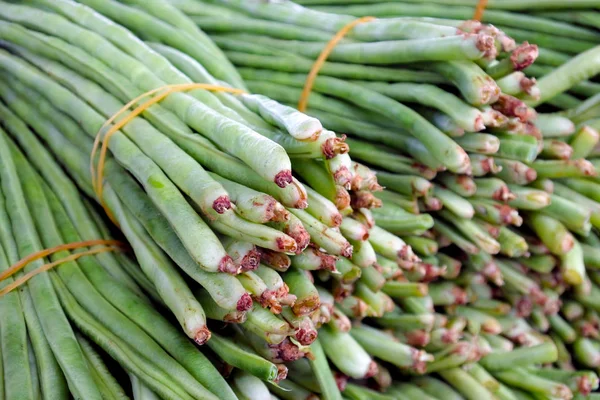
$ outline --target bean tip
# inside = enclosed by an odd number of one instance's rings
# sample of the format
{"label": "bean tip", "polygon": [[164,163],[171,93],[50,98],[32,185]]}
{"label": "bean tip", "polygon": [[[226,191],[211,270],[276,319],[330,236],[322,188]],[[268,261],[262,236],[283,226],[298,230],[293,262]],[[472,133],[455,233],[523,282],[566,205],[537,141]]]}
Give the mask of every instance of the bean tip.
{"label": "bean tip", "polygon": [[283,170],[276,174],[276,175],[274,179],[275,184],[281,188],[284,188],[291,183],[292,183],[293,179],[291,170]]}
{"label": "bean tip", "polygon": [[240,273],[241,269],[239,266],[235,265],[235,264],[232,258],[228,255],[227,255],[222,258],[220,263],[219,264],[218,270],[219,272],[223,272],[235,275],[236,274]]}
{"label": "bean tip", "polygon": [[215,211],[219,214],[223,214],[223,213],[231,208],[231,202],[229,197],[224,195],[219,197],[214,201],[212,206]]}
{"label": "bean tip", "polygon": [[194,339],[195,343],[199,345],[203,345],[209,340],[211,336],[211,331],[210,333],[209,329],[205,326],[201,328],[196,333]]}
{"label": "bean tip", "polygon": [[251,297],[248,293],[244,293],[238,301],[236,305],[236,309],[241,312],[250,310],[252,307],[253,302]]}

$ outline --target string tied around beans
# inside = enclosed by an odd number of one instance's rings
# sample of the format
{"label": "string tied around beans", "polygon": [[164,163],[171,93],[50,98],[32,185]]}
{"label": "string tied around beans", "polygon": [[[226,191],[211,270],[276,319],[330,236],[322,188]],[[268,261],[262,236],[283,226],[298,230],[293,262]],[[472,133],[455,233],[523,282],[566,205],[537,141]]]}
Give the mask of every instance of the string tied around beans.
{"label": "string tied around beans", "polygon": [[472,19],[476,21],[481,21],[482,18],[486,7],[488,2],[488,0],[479,0],[476,6],[474,14]]}
{"label": "string tied around beans", "polygon": [[72,254],[66,257],[53,262],[44,264],[22,276],[0,290],[0,297],[19,287],[35,276],[54,267],[67,262],[74,261],[81,257],[111,251],[121,251],[127,248],[127,243],[116,240],[109,240],[97,239],[64,244],[35,252],[23,258],[11,266],[0,274],[0,282],[12,276],[30,263],[60,251],[71,250],[87,247],[98,246],[103,246],[94,249],[90,249],[82,252]]}
{"label": "string tied around beans", "polygon": [[[200,83],[187,83],[185,84],[179,84],[165,85],[146,92],[131,100],[105,122],[99,130],[96,136],[91,153],[90,166],[93,188],[96,195],[105,212],[114,224],[118,226],[118,223],[105,203],[103,199],[103,182],[104,168],[107,151],[110,138],[124,126],[151,106],[159,102],[172,93],[192,90],[197,89],[202,89],[214,92],[225,92],[233,94],[242,94],[247,93],[243,90],[219,85]],[[106,129],[111,124],[131,107],[141,100],[152,95],[152,97],[141,104],[134,109],[122,119],[115,123],[107,130]],[[99,158],[96,167],[94,159],[100,145],[100,141],[102,141]],[[102,135],[105,130],[107,131]]]}
{"label": "string tied around beans", "polygon": [[366,16],[354,20],[342,27],[330,40],[323,49],[310,70],[301,93],[297,108],[300,112],[305,112],[307,107],[309,97],[316,78],[318,74],[328,57],[335,47],[356,25],[374,20],[377,18],[370,16]]}

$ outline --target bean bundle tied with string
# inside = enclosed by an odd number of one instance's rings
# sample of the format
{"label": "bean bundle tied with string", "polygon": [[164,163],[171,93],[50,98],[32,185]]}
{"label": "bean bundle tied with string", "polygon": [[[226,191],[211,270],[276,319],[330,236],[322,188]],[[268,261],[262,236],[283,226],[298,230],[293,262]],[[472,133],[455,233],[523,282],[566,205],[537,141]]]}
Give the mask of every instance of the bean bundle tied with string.
{"label": "bean bundle tied with string", "polygon": [[3,397],[179,399],[550,399],[593,398],[600,359],[597,276],[600,199],[597,195],[598,98],[594,78],[598,71],[594,1],[582,0],[568,6],[547,0],[503,1],[446,0],[391,2],[316,0],[283,1],[197,0],[33,0],[24,4],[0,3],[0,215],[0,279],[0,343]]}

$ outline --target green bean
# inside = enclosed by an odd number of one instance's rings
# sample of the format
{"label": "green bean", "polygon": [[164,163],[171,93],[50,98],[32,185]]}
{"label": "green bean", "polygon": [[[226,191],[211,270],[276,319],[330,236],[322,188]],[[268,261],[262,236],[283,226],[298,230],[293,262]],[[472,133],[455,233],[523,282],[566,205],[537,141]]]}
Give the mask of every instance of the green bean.
{"label": "green bean", "polygon": [[505,182],[500,179],[496,178],[475,178],[473,181],[476,188],[474,195],[476,197],[485,198],[489,198],[494,200],[506,202],[514,197],[508,188]]}
{"label": "green bean", "polygon": [[252,332],[261,337],[270,344],[280,344],[289,335],[293,332],[289,324],[284,320],[273,314],[272,312],[261,307],[254,307],[247,315],[247,320],[240,325],[246,330]]}
{"label": "green bean", "polygon": [[311,240],[331,254],[336,255],[340,255],[348,257],[352,255],[352,246],[341,234],[323,224],[305,211],[296,209],[290,209],[289,211],[299,219],[304,225],[311,238]]}
{"label": "green bean", "polygon": [[497,239],[500,244],[500,253],[506,255],[510,257],[517,257],[522,256],[528,252],[529,248],[526,239],[513,230],[503,225],[500,229]]}
{"label": "green bean", "polygon": [[425,237],[415,236],[408,236],[404,238],[404,239],[407,244],[411,246],[411,248],[419,254],[423,256],[430,256],[435,255],[438,251],[438,246],[437,242],[431,239]]}
{"label": "green bean", "polygon": [[427,286],[421,283],[408,282],[394,281],[387,281],[384,285],[382,289],[383,292],[395,298],[420,297],[427,296],[428,292]]}
{"label": "green bean", "polygon": [[437,178],[441,184],[459,195],[463,197],[470,197],[474,195],[478,189],[476,184],[474,180],[470,177],[462,175],[458,175],[446,173],[441,173],[443,174],[438,174]]}
{"label": "green bean", "polygon": [[[162,55],[193,82],[217,83],[216,79],[206,71],[206,70],[197,60],[182,52],[172,47],[157,43],[151,42],[145,43],[154,50]],[[270,135],[276,135],[280,140],[285,135],[276,133],[272,126],[257,115],[246,108],[242,102],[232,94],[220,92],[213,93],[220,101],[224,105],[235,111],[239,116],[257,130],[263,130],[268,131]],[[292,144],[292,141],[287,142]],[[217,106],[219,104],[213,103]],[[228,114],[235,115],[228,112]]]}
{"label": "green bean", "polygon": [[445,220],[450,221],[466,236],[480,247],[481,249],[490,254],[496,254],[500,249],[500,244],[487,233],[471,221],[466,219],[458,218],[452,213],[448,211],[441,211],[440,214]]}
{"label": "green bean", "polygon": [[276,381],[280,380],[286,371],[285,367],[280,367],[261,357],[242,348],[238,347],[236,343],[229,339],[218,335],[213,335],[208,344],[224,361],[233,366],[239,368],[267,381]]}
{"label": "green bean", "polygon": [[334,332],[327,326],[323,326],[319,333],[319,339],[327,356],[332,362],[337,367],[344,373],[351,377],[358,379],[371,375],[373,372],[374,365],[370,356],[349,333],[339,332]]}
{"label": "green bean", "polygon": [[[277,395],[280,399],[286,400],[307,399],[311,400],[317,397],[316,395],[302,386],[292,381],[292,380],[287,379],[279,383],[279,386],[271,386],[270,391]],[[272,395],[269,400],[273,400]]]}
{"label": "green bean", "polygon": [[[519,185],[526,185],[531,182],[532,182],[537,178],[541,178],[546,177],[546,175],[538,176],[539,172],[535,169],[519,161],[495,157],[494,160],[502,169],[496,173],[496,177],[501,179],[508,183]],[[540,163],[547,162],[539,160],[533,163],[534,166],[538,165],[542,169]]]}
{"label": "green bean", "polygon": [[255,399],[260,400],[270,400],[271,396],[267,387],[260,379],[242,370],[235,371],[232,381],[233,389],[240,400],[251,400]]}
{"label": "green bean", "polygon": [[291,265],[297,268],[307,270],[318,270],[322,269],[331,271],[335,270],[336,258],[313,248],[309,247],[299,254],[295,256],[291,257]]}
{"label": "green bean", "polygon": [[390,171],[400,174],[410,174],[419,175],[427,179],[432,179],[435,175],[435,171],[425,166],[422,166],[416,163],[411,159],[396,152],[391,152],[386,146],[374,144],[354,139],[347,139],[347,143],[352,147],[352,156],[356,159],[370,164],[375,166],[384,168]]}
{"label": "green bean", "polygon": [[470,219],[474,216],[475,211],[472,205],[467,200],[455,193],[447,189],[445,189],[440,186],[436,185],[434,188],[434,195],[441,200],[445,208],[449,210],[461,218]]}
{"label": "green bean", "polygon": [[539,294],[539,286],[532,280],[523,273],[521,271],[519,265],[511,261],[495,259],[495,262],[501,272],[507,286],[524,295],[535,295]]}
{"label": "green bean", "polygon": [[401,194],[416,197],[432,195],[432,184],[425,179],[418,176],[404,175],[393,174],[384,172],[377,172],[378,181],[387,187]]}
{"label": "green bean", "polygon": [[402,239],[377,226],[373,226],[369,232],[369,241],[373,246],[376,252],[381,254],[383,256],[393,260],[398,259],[412,261],[414,261],[418,259]]}
{"label": "green bean", "polygon": [[337,208],[335,204],[308,186],[306,189],[309,201],[309,205],[306,209],[307,212],[324,224],[333,228],[338,227],[343,222],[343,218],[340,212]]}
{"label": "green bean", "polygon": [[316,289],[314,285],[310,280],[308,276],[308,272],[295,268],[290,268],[284,275],[284,280],[290,289],[290,293],[295,295],[297,299],[292,308],[296,315],[305,315],[310,313],[320,306],[320,302],[319,297]]}
{"label": "green bean", "polygon": [[586,275],[584,262],[583,249],[577,240],[574,240],[572,249],[560,256],[561,260],[561,270],[566,282],[573,285],[579,285],[583,282]]}
{"label": "green bean", "polygon": [[569,389],[566,385],[542,378],[536,376],[530,373],[526,370],[522,368],[516,368],[509,370],[496,372],[495,374],[496,378],[509,385],[532,392],[538,393],[544,396],[553,396],[561,398],[568,398],[572,397],[571,391]]}
{"label": "green bean", "polygon": [[[388,40],[381,42],[353,43],[338,44],[330,54],[329,59],[333,61],[360,64],[369,64],[382,65],[421,61],[476,60],[493,53],[493,42],[491,37],[485,34],[481,35],[467,34],[463,36],[454,35],[442,38],[429,39]],[[321,42],[287,41],[249,34],[229,34],[227,37],[243,41],[255,42],[267,46],[296,53],[309,58],[316,58],[326,44]]]}
{"label": "green bean", "polygon": [[[3,369],[2,379],[3,383],[3,395],[26,399],[34,397],[34,390],[33,371],[30,370],[29,359],[32,349],[27,347],[27,339],[26,322],[22,312],[21,301],[17,292],[7,294],[0,299],[0,314],[2,318],[0,325],[1,350]],[[5,252],[0,245],[0,261],[3,271],[10,266]],[[0,192],[0,208],[4,209],[4,198]],[[2,288],[13,282],[13,278],[8,278]]]}
{"label": "green bean", "polygon": [[223,16],[219,17],[211,16],[192,16],[191,19],[201,28],[210,32],[244,32],[258,34],[285,39],[299,39],[309,41],[327,41],[331,35],[316,29],[304,28],[297,27],[293,25],[272,21],[267,21],[235,16]]}
{"label": "green bean", "polygon": [[129,399],[115,378],[110,372],[101,357],[87,340],[80,334],[76,334],[78,342],[83,352],[94,377],[97,385],[101,391],[103,397],[114,399]]}
{"label": "green bean", "polygon": [[129,377],[131,382],[131,387],[133,395],[134,400],[159,400],[159,397],[140,380],[135,374],[129,373]]}
{"label": "green bean", "polygon": [[570,144],[573,150],[572,158],[577,159],[586,158],[594,147],[600,140],[600,136],[597,130],[589,126],[584,125],[574,134],[570,141]]}
{"label": "green bean", "polygon": [[580,159],[576,160],[537,160],[531,164],[537,173],[537,178],[575,178],[592,176],[596,176],[596,171],[593,165],[588,161],[584,159]]}
{"label": "green bean", "polygon": [[299,140],[308,140],[313,141],[320,133],[323,128],[319,121],[289,107],[280,104],[264,96],[258,95],[242,95],[242,100],[249,109],[260,115],[268,122],[287,132],[293,137]]}
{"label": "green bean", "polygon": [[206,217],[205,222],[216,231],[221,233],[246,242],[275,251],[292,253],[298,251],[298,246],[295,240],[291,237],[280,231],[265,225],[254,223],[246,220],[234,213],[228,213],[223,215],[219,220],[212,220]]}
{"label": "green bean", "polygon": [[442,235],[450,240],[454,244],[461,249],[467,253],[471,254],[475,254],[479,252],[479,248],[461,233],[456,230],[453,226],[447,224],[439,219],[435,219],[434,225],[434,229]]}
{"label": "green bean", "polygon": [[[315,81],[314,90],[350,100],[354,104],[389,118],[407,130],[421,141],[438,161],[442,162],[452,171],[460,172],[468,170],[469,166],[466,160],[466,155],[454,142],[417,114],[403,105],[387,97],[357,85],[352,85],[344,81],[334,78],[320,76]],[[303,86],[305,77],[300,75],[290,75],[278,72],[268,72],[268,80],[291,85],[297,87]],[[245,79],[262,79],[264,71],[243,68],[239,70]]]}
{"label": "green bean", "polygon": [[350,242],[353,246],[353,253],[351,259],[352,263],[353,263],[361,268],[366,268],[372,265],[376,262],[376,256],[375,251],[371,243],[366,240],[360,241],[350,240]]}
{"label": "green bean", "polygon": [[542,344],[530,347],[523,347],[515,349],[511,352],[496,353],[492,353],[484,357],[480,360],[480,364],[485,368],[491,371],[497,371],[506,369],[515,365],[522,366],[541,363],[550,363],[555,361],[557,357],[557,350],[555,345],[551,342],[546,342]]}
{"label": "green bean", "polygon": [[[446,80],[434,73],[426,71],[416,71],[408,69],[382,67],[369,65],[349,64],[327,61],[321,69],[320,74],[333,77],[374,81],[384,80],[394,82],[421,82],[440,83]],[[227,50],[226,54],[230,60],[240,67],[247,67],[262,68],[295,73],[308,73],[313,63],[312,59],[295,54],[281,54],[275,55],[254,53],[251,48],[238,48],[238,44],[225,37],[214,39]],[[248,83],[248,87],[252,89],[256,85],[260,85],[260,82]],[[311,103],[315,100],[311,96]]]}
{"label": "green bean", "polygon": [[428,70],[435,71],[454,84],[461,93],[463,98],[470,104],[476,106],[480,106],[493,103],[497,100],[500,94],[500,90],[495,81],[484,72],[477,64],[467,61],[451,61],[442,63],[431,63],[424,67]]}
{"label": "green bean", "polygon": [[543,147],[540,156],[541,158],[552,159],[568,159],[572,157],[573,152],[573,148],[569,144],[559,140],[547,139],[543,139]]}
{"label": "green bean", "polygon": [[[503,2],[499,1],[488,4],[486,12],[483,17],[483,21],[496,25],[514,26],[518,27],[527,26],[533,31],[550,33],[564,36],[577,38],[581,35],[586,35],[589,40],[597,36],[595,32],[553,20],[560,14],[563,18],[574,13],[568,13],[564,11],[556,12],[546,12],[546,9],[559,9],[565,6],[559,2],[551,0],[542,2],[529,2],[525,3],[514,1]],[[468,0],[437,0],[432,4],[409,4],[419,2],[415,0],[405,0],[401,2],[396,2],[372,5],[354,5],[346,7],[343,13],[357,16],[366,15],[373,15],[384,17],[413,16],[439,17],[439,18],[426,18],[426,20],[445,25],[445,21],[459,24],[471,18],[477,2]],[[545,11],[541,13],[545,18],[527,14],[502,11],[498,10],[522,11],[535,8]],[[297,3],[306,5],[317,4],[338,4],[344,2],[336,1],[310,0],[301,0]],[[596,4],[589,0],[569,4],[570,7],[583,8],[589,8]],[[317,10],[335,12],[340,9],[333,7],[313,7]],[[360,1],[351,1],[351,3],[363,3]],[[452,20],[440,18],[452,18]],[[579,15],[584,12],[575,13]]]}
{"label": "green bean", "polygon": [[540,95],[539,89],[536,84],[536,80],[526,77],[524,73],[520,71],[516,71],[507,75],[495,81],[503,93],[514,96],[528,95],[532,98],[538,98]]}
{"label": "green bean", "polygon": [[328,172],[324,164],[316,160],[307,160],[295,159],[293,167],[295,172],[299,174],[314,190],[332,202],[336,203],[337,190],[333,176]]}
{"label": "green bean", "polygon": [[509,189],[517,196],[508,203],[510,206],[522,210],[538,210],[547,207],[551,202],[551,197],[547,192],[540,190],[522,187],[517,185],[509,185]]}
{"label": "green bean", "polygon": [[231,199],[236,205],[236,210],[241,216],[249,221],[257,223],[265,223],[272,220],[277,221],[285,219],[287,212],[280,203],[270,196],[224,178],[214,173],[209,174],[225,188]]}
{"label": "green bean", "polygon": [[340,389],[339,389],[332,372],[327,362],[326,356],[322,346],[319,340],[316,340],[311,347],[314,358],[309,360],[312,370],[319,384],[322,397],[326,400],[330,400],[341,399]]}
{"label": "green bean", "polygon": [[226,250],[232,257],[234,263],[240,267],[241,271],[255,270],[258,266],[260,261],[260,254],[254,245],[250,243],[233,239],[224,235],[221,239]]}
{"label": "green bean", "polygon": [[39,319],[36,313],[31,295],[27,288],[22,288],[21,293],[21,299],[32,349],[32,357],[34,354],[39,380],[39,390],[49,398],[67,398],[69,395],[69,390],[65,378],[45,336]]}
{"label": "green bean", "polygon": [[588,79],[597,74],[599,67],[594,61],[595,55],[599,50],[596,46],[577,55],[570,60],[539,80],[537,84],[540,89],[541,95],[539,99],[526,102],[532,106],[540,104],[567,90],[575,84],[581,81]]}
{"label": "green bean", "polygon": [[[231,66],[227,62],[223,54],[197,28],[191,33],[189,29],[186,32],[174,30],[173,27],[159,20],[166,18],[174,18],[173,9],[169,10],[168,4],[155,5],[149,6],[142,3],[142,7],[146,6],[147,10],[154,14],[158,13],[157,18],[154,18],[140,10],[135,10],[124,6],[117,10],[122,22],[131,24],[134,29],[142,35],[151,33],[145,30],[150,22],[155,29],[151,35],[157,35],[162,38],[166,38],[167,42],[180,46],[192,53],[208,65],[210,70],[219,78],[233,83],[242,87],[240,79]],[[177,25],[189,27],[195,25],[190,21],[185,18],[177,18]],[[223,69],[219,70],[216,66],[217,59],[222,66],[223,64]],[[206,52],[211,55],[215,59],[201,55]],[[47,7],[49,3],[44,2],[38,3]],[[102,11],[109,11],[112,9],[109,8]],[[60,8],[54,8],[54,10],[60,10]],[[187,22],[187,25],[180,21]],[[110,15],[115,18],[115,14]]]}
{"label": "green bean", "polygon": [[351,261],[344,257],[339,257],[336,262],[335,266],[339,274],[334,274],[333,277],[339,279],[343,283],[351,284],[352,283],[359,279],[362,273],[362,269],[351,262]]}
{"label": "green bean", "polygon": [[469,132],[475,132],[484,129],[483,118],[480,111],[467,105],[459,98],[433,85],[403,83],[387,84],[382,82],[372,83],[360,81],[356,83],[400,101],[406,101],[412,103],[419,103],[431,107],[436,108],[447,114],[462,128]]}
{"label": "green bean", "polygon": [[[418,215],[419,213],[418,207],[416,199],[406,196],[404,196],[388,190],[375,193],[375,196],[380,199],[384,203],[381,208],[375,210],[382,211],[381,209],[387,206],[393,206],[398,207],[413,215]],[[385,212],[381,213],[385,215]]]}
{"label": "green bean", "polygon": [[203,309],[193,296],[187,285],[175,270],[171,262],[152,240],[143,227],[118,199],[110,185],[107,189],[107,202],[120,222],[121,228],[132,242],[136,256],[141,260],[140,264],[146,274],[153,282],[164,301],[174,313],[186,334],[202,345],[210,337],[210,333],[206,327]]}
{"label": "green bean", "polygon": [[467,372],[460,368],[452,368],[438,372],[440,376],[449,383],[467,399],[471,400],[480,399],[492,399],[496,398],[492,393],[489,387],[481,383],[475,378],[473,376],[471,371]]}
{"label": "green bean", "polygon": [[380,290],[386,282],[386,278],[383,273],[378,270],[374,264],[362,269],[362,273],[360,279],[364,284],[368,286],[371,290],[376,292]]}

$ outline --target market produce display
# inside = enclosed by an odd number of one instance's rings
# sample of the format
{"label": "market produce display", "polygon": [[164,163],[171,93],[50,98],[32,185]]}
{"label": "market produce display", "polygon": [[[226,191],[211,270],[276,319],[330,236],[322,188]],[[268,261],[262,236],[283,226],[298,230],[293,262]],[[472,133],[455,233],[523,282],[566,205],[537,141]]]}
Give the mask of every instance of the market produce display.
{"label": "market produce display", "polygon": [[598,1],[519,0],[442,0],[422,1],[307,0],[267,2],[256,0],[32,0],[0,4],[0,399],[333,399],[468,400],[594,399],[600,382],[600,95],[600,10]]}

